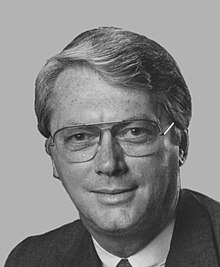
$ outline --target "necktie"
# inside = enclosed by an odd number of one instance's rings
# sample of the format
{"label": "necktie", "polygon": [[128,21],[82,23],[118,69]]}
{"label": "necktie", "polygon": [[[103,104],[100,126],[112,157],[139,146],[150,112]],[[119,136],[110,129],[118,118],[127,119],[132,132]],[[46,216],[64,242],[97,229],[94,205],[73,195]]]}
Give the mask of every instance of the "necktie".
{"label": "necktie", "polygon": [[126,259],[122,259],[117,265],[116,267],[132,267],[128,260]]}

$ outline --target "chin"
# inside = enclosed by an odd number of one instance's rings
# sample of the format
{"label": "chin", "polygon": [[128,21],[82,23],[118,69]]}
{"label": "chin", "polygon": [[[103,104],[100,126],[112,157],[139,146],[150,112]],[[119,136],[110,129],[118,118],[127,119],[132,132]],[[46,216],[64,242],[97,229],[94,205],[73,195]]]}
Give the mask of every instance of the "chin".
{"label": "chin", "polygon": [[107,224],[100,223],[102,224],[97,224],[98,231],[106,234],[117,235],[127,233],[131,231],[134,227],[135,226],[131,223],[126,223],[115,221],[116,222],[112,222]]}
{"label": "chin", "polygon": [[141,219],[140,216],[134,216],[134,214],[130,214],[128,211],[124,210],[120,210],[120,213],[119,211],[109,212],[102,214],[102,216],[93,216],[89,220],[82,217],[81,218],[86,227],[90,230],[106,234],[116,235],[130,232],[134,231],[140,223]]}

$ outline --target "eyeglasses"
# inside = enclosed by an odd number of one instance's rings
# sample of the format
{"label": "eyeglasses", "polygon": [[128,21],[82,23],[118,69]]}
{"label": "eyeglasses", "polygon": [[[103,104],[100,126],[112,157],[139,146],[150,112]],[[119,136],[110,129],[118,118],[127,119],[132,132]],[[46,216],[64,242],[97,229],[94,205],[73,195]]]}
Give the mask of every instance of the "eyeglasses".
{"label": "eyeglasses", "polygon": [[134,120],[125,120],[117,122],[100,123],[76,125],[62,128],[56,131],[54,135],[50,137],[50,143],[47,149],[51,146],[55,146],[59,155],[68,162],[75,163],[90,161],[95,157],[101,145],[104,131],[111,131],[113,146],[118,146],[127,156],[134,157],[141,157],[146,156],[153,152],[154,145],[159,138],[159,136],[163,136],[171,129],[174,124],[174,122],[164,131],[162,131],[159,125],[154,121],[142,119],[136,119]]}

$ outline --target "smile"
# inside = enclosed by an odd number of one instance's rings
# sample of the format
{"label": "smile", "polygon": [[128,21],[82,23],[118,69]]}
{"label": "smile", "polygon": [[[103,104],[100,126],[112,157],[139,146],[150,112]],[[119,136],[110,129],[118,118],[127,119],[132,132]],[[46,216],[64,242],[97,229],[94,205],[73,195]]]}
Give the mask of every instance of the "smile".
{"label": "smile", "polygon": [[107,205],[120,205],[128,203],[135,195],[135,190],[138,188],[134,187],[136,188],[122,189],[115,189],[111,190],[107,189],[104,189],[93,192],[96,196],[98,201],[102,204]]}

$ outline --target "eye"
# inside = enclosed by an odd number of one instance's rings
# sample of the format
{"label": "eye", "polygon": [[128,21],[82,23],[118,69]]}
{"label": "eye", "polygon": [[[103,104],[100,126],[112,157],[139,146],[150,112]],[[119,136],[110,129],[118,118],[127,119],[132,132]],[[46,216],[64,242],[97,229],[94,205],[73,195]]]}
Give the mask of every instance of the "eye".
{"label": "eye", "polygon": [[146,139],[150,137],[151,137],[152,133],[147,129],[143,127],[132,127],[134,128],[129,128],[123,131],[120,135],[120,136],[125,139],[129,139],[133,140],[131,139],[137,140],[142,139],[140,140]]}
{"label": "eye", "polygon": [[127,134],[130,134],[134,136],[140,136],[141,134],[143,134],[141,135],[146,134],[146,129],[142,128],[135,127],[137,128],[132,128],[129,130],[128,130]]}
{"label": "eye", "polygon": [[86,139],[89,139],[87,135],[84,133],[79,133],[77,134],[76,134],[70,138],[73,139],[77,141],[82,141]]}
{"label": "eye", "polygon": [[93,135],[86,133],[77,133],[66,137],[65,140],[66,143],[71,142],[75,143],[78,142],[83,142],[91,140],[95,138]]}
{"label": "eye", "polygon": [[127,126],[121,130],[119,134],[117,134],[119,140],[123,141],[124,142],[136,143],[143,144],[154,142],[154,141],[158,134],[157,128],[152,124],[140,122],[141,123],[136,123],[136,125],[131,125]]}
{"label": "eye", "polygon": [[99,138],[95,135],[85,132],[78,132],[64,137],[62,142],[64,147],[70,151],[75,151],[83,149],[86,149],[95,145],[97,142]]}

